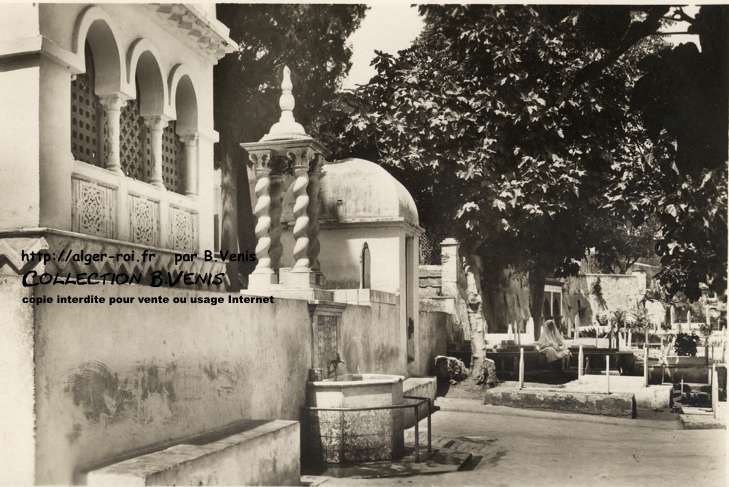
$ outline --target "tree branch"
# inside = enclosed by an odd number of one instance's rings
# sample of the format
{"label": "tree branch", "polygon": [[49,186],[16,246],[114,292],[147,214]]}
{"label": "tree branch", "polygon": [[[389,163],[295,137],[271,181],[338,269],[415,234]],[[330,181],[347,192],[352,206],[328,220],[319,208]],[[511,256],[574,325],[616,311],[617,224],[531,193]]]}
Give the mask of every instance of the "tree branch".
{"label": "tree branch", "polygon": [[600,76],[602,72],[615,62],[626,52],[638,42],[648,36],[656,33],[661,24],[661,20],[670,7],[668,6],[660,6],[652,8],[645,20],[638,22],[632,22],[617,47],[600,59],[589,64],[580,70],[574,77],[571,82],[566,84],[558,101],[557,106],[561,105],[572,92],[584,83]]}

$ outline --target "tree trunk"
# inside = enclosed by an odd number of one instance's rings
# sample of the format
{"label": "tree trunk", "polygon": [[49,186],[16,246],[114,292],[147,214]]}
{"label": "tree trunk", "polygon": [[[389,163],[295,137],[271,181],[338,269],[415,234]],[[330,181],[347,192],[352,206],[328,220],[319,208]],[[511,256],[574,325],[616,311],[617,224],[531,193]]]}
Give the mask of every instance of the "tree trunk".
{"label": "tree trunk", "polygon": [[546,271],[542,268],[538,266],[534,266],[529,268],[528,278],[530,302],[530,313],[534,323],[534,328],[535,340],[539,339],[543,317],[544,290],[546,275]]}
{"label": "tree trunk", "polygon": [[[220,159],[222,211],[221,220],[221,250],[232,252],[254,252],[256,243],[254,231],[255,222],[252,213],[252,205],[245,159],[245,154],[237,145],[228,143],[221,143],[221,155]],[[255,262],[229,261],[226,266],[232,290],[238,290],[247,286],[247,277],[255,266]]]}
{"label": "tree trunk", "polygon": [[[255,203],[251,183],[255,184],[255,174],[253,169],[250,164],[242,162],[249,160],[246,151],[238,150],[244,156],[237,165],[236,163],[238,185],[237,194],[237,227],[238,245],[241,252],[245,252],[254,253],[256,246],[255,226],[256,222],[253,212],[253,208]],[[247,289],[248,276],[252,273],[257,263],[253,261],[240,261],[238,264],[238,270],[241,276],[242,283]]]}

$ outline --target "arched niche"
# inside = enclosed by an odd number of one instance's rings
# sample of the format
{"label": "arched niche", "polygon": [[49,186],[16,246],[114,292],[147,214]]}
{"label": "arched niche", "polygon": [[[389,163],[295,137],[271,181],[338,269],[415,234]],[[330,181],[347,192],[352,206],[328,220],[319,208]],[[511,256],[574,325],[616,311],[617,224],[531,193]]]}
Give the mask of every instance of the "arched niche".
{"label": "arched niche", "polygon": [[93,6],[84,10],[78,19],[74,30],[73,51],[80,64],[86,67],[85,49],[87,44],[91,49],[95,63],[95,93],[99,96],[117,93],[126,93],[124,85],[125,70],[112,21],[103,9],[97,6]]}
{"label": "arched niche", "polygon": [[187,69],[182,65],[177,65],[173,69],[170,75],[170,86],[169,93],[171,94],[172,110],[176,119],[176,133],[181,136],[197,134],[199,130],[198,117],[198,107],[196,91],[191,77]]}
{"label": "arched niche", "polygon": [[140,115],[145,116],[155,116],[164,115],[174,119],[168,107],[168,98],[167,87],[164,81],[163,72],[159,61],[160,57],[155,47],[147,39],[139,39],[131,45],[128,57],[127,83],[134,95],[138,100]]}

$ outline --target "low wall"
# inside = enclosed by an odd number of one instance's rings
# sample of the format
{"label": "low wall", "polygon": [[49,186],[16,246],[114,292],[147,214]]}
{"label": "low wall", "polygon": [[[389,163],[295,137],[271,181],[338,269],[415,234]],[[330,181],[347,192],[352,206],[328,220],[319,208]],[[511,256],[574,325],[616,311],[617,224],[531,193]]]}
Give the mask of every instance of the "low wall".
{"label": "low wall", "polygon": [[[35,308],[36,393],[36,483],[70,483],[82,471],[121,454],[212,430],[241,419],[298,419],[305,399],[305,383],[310,365],[310,328],[306,301],[276,300],[275,305],[143,304],[109,306],[105,304],[44,304]],[[197,292],[137,286],[46,286],[37,288],[36,296],[57,295],[84,296],[90,292],[107,297],[164,296],[168,297],[227,296],[221,293]]]}

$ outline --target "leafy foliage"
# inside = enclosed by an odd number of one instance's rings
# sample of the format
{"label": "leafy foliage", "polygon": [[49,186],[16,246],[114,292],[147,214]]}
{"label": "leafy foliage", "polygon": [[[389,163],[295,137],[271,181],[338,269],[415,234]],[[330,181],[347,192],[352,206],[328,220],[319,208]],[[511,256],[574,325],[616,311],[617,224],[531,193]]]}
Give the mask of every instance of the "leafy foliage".
{"label": "leafy foliage", "polygon": [[240,45],[239,51],[223,58],[215,70],[215,116],[216,126],[222,135],[230,136],[233,143],[258,140],[278,120],[281,72],[284,65],[291,67],[296,99],[295,117],[307,127],[325,102],[333,97],[350,68],[352,51],[346,40],[359,26],[367,9],[365,5],[270,4],[220,4],[217,8],[218,17],[230,28],[230,37]]}
{"label": "leafy foliage", "polygon": [[[394,172],[413,193],[421,209],[421,224],[437,233],[447,227],[490,268],[509,265],[542,275],[576,273],[578,261],[591,246],[618,268],[635,257],[631,239],[642,249],[651,238],[666,270],[658,276],[669,294],[683,290],[695,299],[700,282],[707,282],[716,290],[726,289],[726,171],[720,141],[726,139],[726,111],[706,110],[705,104],[670,103],[697,90],[682,92],[674,73],[702,69],[695,82],[700,90],[716,82],[707,69],[718,66],[715,56],[723,46],[711,40],[722,31],[702,12],[702,53],[667,46],[656,32],[682,10],[667,6],[609,7],[454,5],[428,5],[419,7],[427,25],[412,47],[395,56],[380,52],[373,63],[378,72],[367,85],[333,102],[329,120],[316,122],[322,133],[330,133],[328,143],[341,155],[350,153],[378,160]],[[716,124],[681,133],[702,109]],[[725,98],[714,89],[701,92],[710,104]],[[695,158],[704,158],[703,169],[684,169]],[[705,58],[687,65],[697,55]],[[723,121],[714,118],[723,112]]]}
{"label": "leafy foliage", "polygon": [[598,225],[612,211],[603,206],[605,189],[613,177],[614,160],[625,158],[625,148],[631,141],[646,139],[639,124],[624,123],[629,108],[629,89],[638,78],[637,55],[605,68],[600,77],[589,84],[571,82],[606,53],[581,35],[580,11],[555,7],[433,5],[420,8],[426,20],[425,31],[412,47],[393,56],[381,52],[374,62],[378,74],[358,92],[348,96],[349,114],[331,142],[342,152],[363,153],[406,175],[404,181],[429,211],[420,212],[425,227],[451,226],[468,249],[480,255],[487,266],[506,265],[540,271],[540,275],[575,272],[586,248],[602,243]]}
{"label": "leafy foliage", "polygon": [[695,357],[697,353],[697,346],[700,340],[700,337],[694,334],[678,333],[674,344],[675,353],[680,356],[688,356]]}

